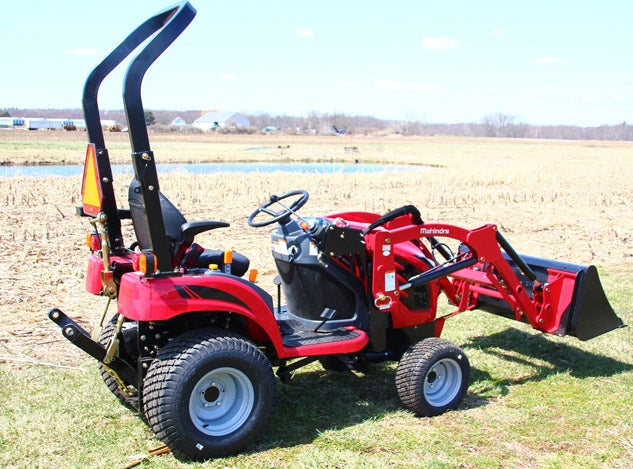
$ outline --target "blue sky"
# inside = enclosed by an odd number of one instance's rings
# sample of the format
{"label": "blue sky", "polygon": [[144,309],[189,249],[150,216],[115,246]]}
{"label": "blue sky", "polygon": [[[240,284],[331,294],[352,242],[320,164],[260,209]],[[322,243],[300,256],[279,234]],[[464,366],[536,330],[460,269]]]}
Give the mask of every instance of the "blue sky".
{"label": "blue sky", "polygon": [[[148,72],[143,83],[143,98],[146,109],[213,110],[299,115],[313,112],[370,115],[386,119],[420,120],[427,122],[479,122],[485,114],[500,112],[514,116],[517,122],[590,126],[633,121],[633,63],[631,59],[633,2],[622,0],[583,1],[443,1],[437,0],[339,1],[227,1],[191,0],[198,13],[192,24]],[[0,33],[0,108],[80,108],[83,82],[92,68],[138,24],[174,2],[141,0],[23,0],[3,3]],[[122,68],[101,86],[100,109],[121,109]]]}

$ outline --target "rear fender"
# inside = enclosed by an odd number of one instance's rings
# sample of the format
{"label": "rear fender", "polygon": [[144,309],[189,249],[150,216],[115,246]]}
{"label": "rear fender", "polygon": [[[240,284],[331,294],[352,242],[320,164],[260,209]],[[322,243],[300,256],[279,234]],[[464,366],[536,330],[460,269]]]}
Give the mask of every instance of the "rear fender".
{"label": "rear fender", "polygon": [[272,297],[258,286],[241,278],[227,274],[215,272],[208,275],[187,275],[149,278],[138,272],[130,272],[122,276],[118,300],[118,312],[130,320],[139,321],[165,321],[180,315],[201,312],[218,311],[229,312],[243,316],[246,320],[250,339],[259,342],[270,342],[278,352],[283,348],[281,337],[277,323],[274,317]]}

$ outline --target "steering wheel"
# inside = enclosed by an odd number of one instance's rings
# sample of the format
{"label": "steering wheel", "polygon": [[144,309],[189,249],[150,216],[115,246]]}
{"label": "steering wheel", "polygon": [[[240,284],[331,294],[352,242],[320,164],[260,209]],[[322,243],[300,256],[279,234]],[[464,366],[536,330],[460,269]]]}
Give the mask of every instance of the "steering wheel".
{"label": "steering wheel", "polygon": [[[247,221],[251,227],[263,227],[280,221],[294,213],[308,201],[309,193],[305,190],[295,190],[279,196],[275,195],[271,195],[269,200],[252,212]],[[267,214],[270,218],[260,221],[255,221],[255,218],[262,213]],[[275,211],[269,207],[279,203],[281,210]],[[282,201],[289,198],[294,198],[288,207]]]}

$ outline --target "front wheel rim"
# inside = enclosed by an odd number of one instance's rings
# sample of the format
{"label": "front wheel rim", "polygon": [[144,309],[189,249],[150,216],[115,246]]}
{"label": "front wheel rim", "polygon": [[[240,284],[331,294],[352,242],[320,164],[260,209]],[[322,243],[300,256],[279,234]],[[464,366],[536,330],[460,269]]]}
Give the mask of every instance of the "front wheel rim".
{"label": "front wheel rim", "polygon": [[195,385],[189,400],[189,412],[192,422],[197,429],[208,436],[222,436],[230,434],[240,428],[251,414],[255,400],[255,393],[252,383],[245,373],[237,369],[229,367],[221,367],[206,373]]}
{"label": "front wheel rim", "polygon": [[462,371],[458,362],[453,359],[445,358],[435,362],[425,376],[424,385],[424,394],[425,398],[429,404],[435,407],[442,407],[449,404],[458,394],[460,390],[462,382]]}

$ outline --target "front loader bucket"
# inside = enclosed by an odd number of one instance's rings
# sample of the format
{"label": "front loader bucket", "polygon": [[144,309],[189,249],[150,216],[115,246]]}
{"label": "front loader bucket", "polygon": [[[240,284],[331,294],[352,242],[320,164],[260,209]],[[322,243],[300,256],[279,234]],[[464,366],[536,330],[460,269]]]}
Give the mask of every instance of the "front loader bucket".
{"label": "front loader bucket", "polygon": [[[522,259],[534,273],[540,283],[545,284],[544,296],[550,307],[542,312],[543,323],[553,325],[551,333],[561,336],[572,335],[584,341],[624,326],[622,320],[617,317],[606,296],[602,286],[595,265],[585,266],[550,260],[531,256],[521,255]],[[478,299],[478,308],[507,317],[515,317],[504,301],[480,295]],[[504,256],[515,272],[528,293],[532,291],[532,283],[520,270],[515,262],[504,252]]]}

